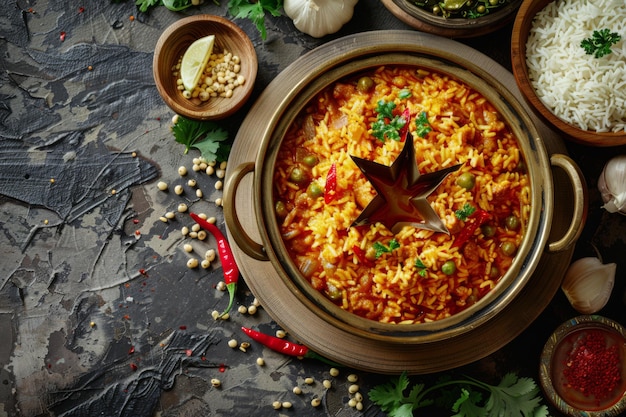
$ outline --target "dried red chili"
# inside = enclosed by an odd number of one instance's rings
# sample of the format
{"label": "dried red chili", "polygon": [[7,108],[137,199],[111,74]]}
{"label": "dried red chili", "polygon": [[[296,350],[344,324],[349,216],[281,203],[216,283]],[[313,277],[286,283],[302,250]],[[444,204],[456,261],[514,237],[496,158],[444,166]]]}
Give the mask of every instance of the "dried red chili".
{"label": "dried red chili", "polygon": [[463,246],[473,235],[477,228],[484,224],[491,218],[491,214],[486,211],[481,209],[477,209],[469,218],[466,222],[464,227],[455,238],[455,239],[452,245],[453,248],[458,248]]}
{"label": "dried red chili", "polygon": [[326,179],[324,198],[325,203],[328,204],[334,200],[336,196],[337,190],[337,176],[336,165],[334,162],[330,167]]}
{"label": "dried red chili", "polygon": [[62,31],[60,33],[60,41],[63,42],[65,40],[66,36],[66,32]]}
{"label": "dried red chili", "polygon": [[618,344],[608,344],[604,332],[589,330],[577,337],[571,349],[565,359],[563,374],[566,379],[567,387],[578,391],[586,396],[595,398],[597,403],[607,399],[611,396],[621,380],[621,367],[619,349]]}
{"label": "dried red chili", "polygon": [[229,295],[229,302],[227,308],[219,315],[222,316],[228,313],[232,307],[236,290],[237,283],[239,275],[239,270],[227,239],[222,233],[217,226],[203,219],[194,213],[190,213],[190,215],[194,221],[204,229],[213,235],[216,240],[218,247],[218,252],[223,271],[224,279]]}
{"label": "dried red chili", "polygon": [[315,359],[319,360],[332,366],[341,366],[341,365],[326,358],[310,350],[307,346],[291,342],[287,340],[259,332],[250,328],[242,327],[242,331],[248,335],[251,338],[272,350],[286,355],[300,357]]}
{"label": "dried red chili", "polygon": [[410,120],[411,119],[410,112],[409,108],[407,106],[401,115],[402,118],[406,121],[404,125],[399,131],[400,141],[404,142],[406,138],[406,136],[409,132]]}
{"label": "dried red chili", "polygon": [[352,249],[357,258],[359,262],[366,266],[370,267],[374,267],[375,263],[366,257],[366,252],[359,247],[360,246],[354,245]]}

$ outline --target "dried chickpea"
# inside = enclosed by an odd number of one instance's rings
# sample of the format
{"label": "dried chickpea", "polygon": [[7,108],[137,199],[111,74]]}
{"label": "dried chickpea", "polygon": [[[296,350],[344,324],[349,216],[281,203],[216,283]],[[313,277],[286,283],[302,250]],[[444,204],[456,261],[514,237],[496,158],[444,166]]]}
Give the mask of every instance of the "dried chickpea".
{"label": "dried chickpea", "polygon": [[320,406],[321,404],[321,399],[317,397],[316,397],[311,400],[311,406],[316,407]]}
{"label": "dried chickpea", "polygon": [[297,387],[294,387],[292,391],[293,391],[294,394],[298,395],[302,394],[302,389],[300,387],[296,386]]}
{"label": "dried chickpea", "polygon": [[190,258],[187,262],[187,267],[191,269],[197,268],[199,264],[199,263],[198,259],[194,258]]}
{"label": "dried chickpea", "polygon": [[180,185],[176,185],[174,189],[174,191],[176,195],[180,195],[183,194],[184,190],[182,186]]}
{"label": "dried chickpea", "polygon": [[167,183],[163,181],[159,181],[157,184],[157,188],[161,191],[166,191],[168,189],[168,185]]}
{"label": "dried chickpea", "polygon": [[183,176],[187,175],[187,168],[184,166],[180,166],[178,169],[178,174],[181,176]]}
{"label": "dried chickpea", "polygon": [[228,346],[231,348],[236,348],[238,345],[238,343],[236,339],[230,339],[228,342]]}
{"label": "dried chickpea", "polygon": [[211,379],[211,385],[216,388],[221,386],[221,381],[219,379],[215,378]]}
{"label": "dried chickpea", "polygon": [[264,366],[265,364],[265,362],[263,358],[260,357],[256,359],[256,364],[260,366]]}

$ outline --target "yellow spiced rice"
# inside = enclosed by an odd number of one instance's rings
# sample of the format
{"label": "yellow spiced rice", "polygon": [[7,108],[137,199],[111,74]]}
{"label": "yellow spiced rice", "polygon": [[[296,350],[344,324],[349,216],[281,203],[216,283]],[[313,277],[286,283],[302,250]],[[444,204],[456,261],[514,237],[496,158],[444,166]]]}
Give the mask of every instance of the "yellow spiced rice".
{"label": "yellow spiced rice", "polygon": [[[296,119],[284,138],[275,164],[273,197],[281,234],[291,258],[311,285],[343,309],[372,320],[387,323],[422,323],[446,318],[472,305],[492,289],[508,269],[522,240],[530,209],[530,184],[520,150],[512,132],[492,105],[480,94],[461,82],[446,75],[408,66],[391,66],[379,68],[336,82],[315,96]],[[372,126],[377,119],[377,103],[381,100],[395,103],[394,113],[401,114],[408,107],[412,118],[409,130],[414,140],[415,154],[420,173],[424,174],[461,164],[461,168],[448,176],[427,199],[448,230],[449,234],[406,225],[395,234],[381,223],[355,227],[351,225],[377,193],[353,160],[353,156],[390,166],[402,150],[404,142],[388,139],[382,141],[374,137]],[[455,243],[470,220],[457,217],[456,212],[468,206],[489,213],[489,219],[471,235],[468,241],[457,247]],[[326,202],[323,191],[332,165],[336,168],[336,191],[330,201]],[[418,135],[413,120],[424,111],[431,129],[423,138]],[[476,183],[470,189],[456,183],[463,173],[471,173]],[[369,90],[357,89],[363,76],[374,82]],[[376,247],[392,248],[376,257]],[[511,226],[510,218],[517,219],[519,227]],[[453,262],[455,270],[446,269]]]}

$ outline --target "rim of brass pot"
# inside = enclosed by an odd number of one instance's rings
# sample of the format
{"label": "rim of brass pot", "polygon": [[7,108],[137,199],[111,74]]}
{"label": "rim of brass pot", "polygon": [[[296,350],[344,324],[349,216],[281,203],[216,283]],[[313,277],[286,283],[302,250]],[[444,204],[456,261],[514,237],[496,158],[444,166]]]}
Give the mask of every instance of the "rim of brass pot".
{"label": "rim of brass pot", "polygon": [[[551,184],[551,178],[546,178],[549,168],[545,150],[535,148],[535,138],[539,136],[529,117],[517,103],[496,80],[488,76],[489,82],[460,66],[442,59],[435,59],[417,54],[397,53],[386,53],[380,55],[363,57],[326,70],[298,91],[289,102],[289,107],[282,113],[271,133],[264,138],[256,163],[256,170],[262,178],[258,179],[259,195],[267,197],[260,199],[260,212],[263,217],[263,229],[267,232],[272,248],[266,252],[284,282],[293,281],[301,292],[299,296],[308,298],[324,312],[342,323],[347,331],[372,337],[416,337],[427,340],[468,331],[491,318],[506,306],[526,284],[541,256],[548,237],[553,204],[553,193],[545,191],[546,183]],[[464,82],[483,94],[500,112],[516,136],[526,164],[531,184],[531,209],[523,240],[510,268],[494,288],[480,300],[466,309],[447,318],[428,323],[406,324],[383,323],[367,319],[343,310],[314,288],[302,275],[285,248],[274,212],[272,177],[277,156],[284,136],[289,126],[314,95],[338,79],[382,65],[405,65],[423,68],[450,75]]]}
{"label": "rim of brass pot", "polygon": [[[572,180],[577,191],[583,188],[578,179],[580,173],[564,155],[548,157],[545,147],[529,115],[512,93],[487,71],[468,59],[425,45],[417,45],[394,37],[402,32],[388,31],[377,36],[375,44],[354,42],[347,51],[340,50],[315,62],[306,72],[300,71],[300,75],[280,98],[271,115],[262,121],[257,136],[251,140],[260,149],[254,163],[250,162],[237,167],[229,176],[224,196],[226,202],[230,202],[224,213],[229,228],[238,245],[252,258],[270,262],[279,279],[304,307],[334,327],[351,334],[374,341],[403,344],[434,342],[465,333],[483,324],[495,316],[516,297],[530,278],[543,254],[567,249],[579,236],[581,229],[575,220],[584,218],[584,193],[575,203],[574,217],[567,232],[558,240],[545,246],[549,236],[554,204],[554,193],[550,163],[563,169]],[[285,131],[299,112],[315,94],[336,80],[368,68],[392,64],[418,66],[449,74],[478,90],[501,112],[517,138],[531,178],[531,209],[525,237],[512,266],[496,288],[473,306],[449,318],[430,323],[410,324],[385,324],[366,319],[343,310],[311,287],[298,270],[285,249],[274,213],[272,194],[272,178],[276,156]],[[235,200],[237,184],[249,172],[254,172],[252,187],[254,212],[261,244],[255,242],[242,228],[236,213]],[[255,106],[263,105],[258,101]]]}

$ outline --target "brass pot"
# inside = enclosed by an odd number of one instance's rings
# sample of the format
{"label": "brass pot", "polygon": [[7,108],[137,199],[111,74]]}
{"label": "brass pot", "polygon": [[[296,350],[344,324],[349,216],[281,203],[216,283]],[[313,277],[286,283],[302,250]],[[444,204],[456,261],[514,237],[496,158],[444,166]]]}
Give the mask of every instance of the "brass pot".
{"label": "brass pot", "polygon": [[[229,233],[241,251],[256,261],[270,262],[280,285],[287,289],[303,307],[342,332],[362,339],[386,343],[405,344],[433,343],[462,335],[486,323],[501,312],[526,286],[544,252],[562,251],[571,247],[581,232],[586,210],[586,196],[583,177],[574,162],[564,154],[548,155],[538,131],[527,112],[505,86],[477,64],[441,49],[416,42],[413,33],[400,31],[387,31],[380,33],[365,33],[324,45],[325,52],[317,59],[314,51],[301,59],[307,62],[307,71],[302,70],[286,87],[283,78],[277,92],[278,81],[271,83],[259,100],[242,126],[235,142],[246,140],[241,135],[257,134],[258,148],[255,161],[231,166],[224,191],[224,213]],[[510,269],[501,279],[498,285],[473,306],[448,318],[430,323],[400,325],[375,322],[344,311],[311,287],[290,258],[284,246],[275,217],[272,186],[274,166],[283,136],[295,117],[314,95],[337,80],[365,69],[394,64],[418,66],[453,76],[482,93],[502,114],[518,139],[531,180],[531,210],[526,234]],[[553,217],[554,197],[551,165],[561,167],[570,179],[574,193],[574,210],[570,224],[563,236],[553,242],[548,242]],[[258,230],[244,230],[238,212],[237,190],[251,176],[254,215]],[[267,109],[266,97],[273,94],[278,96],[271,111]],[[244,279],[254,281],[251,288],[261,284],[253,274]],[[281,324],[280,311],[272,317]],[[294,332],[301,338],[306,329]],[[256,115],[263,112],[262,122]]]}

